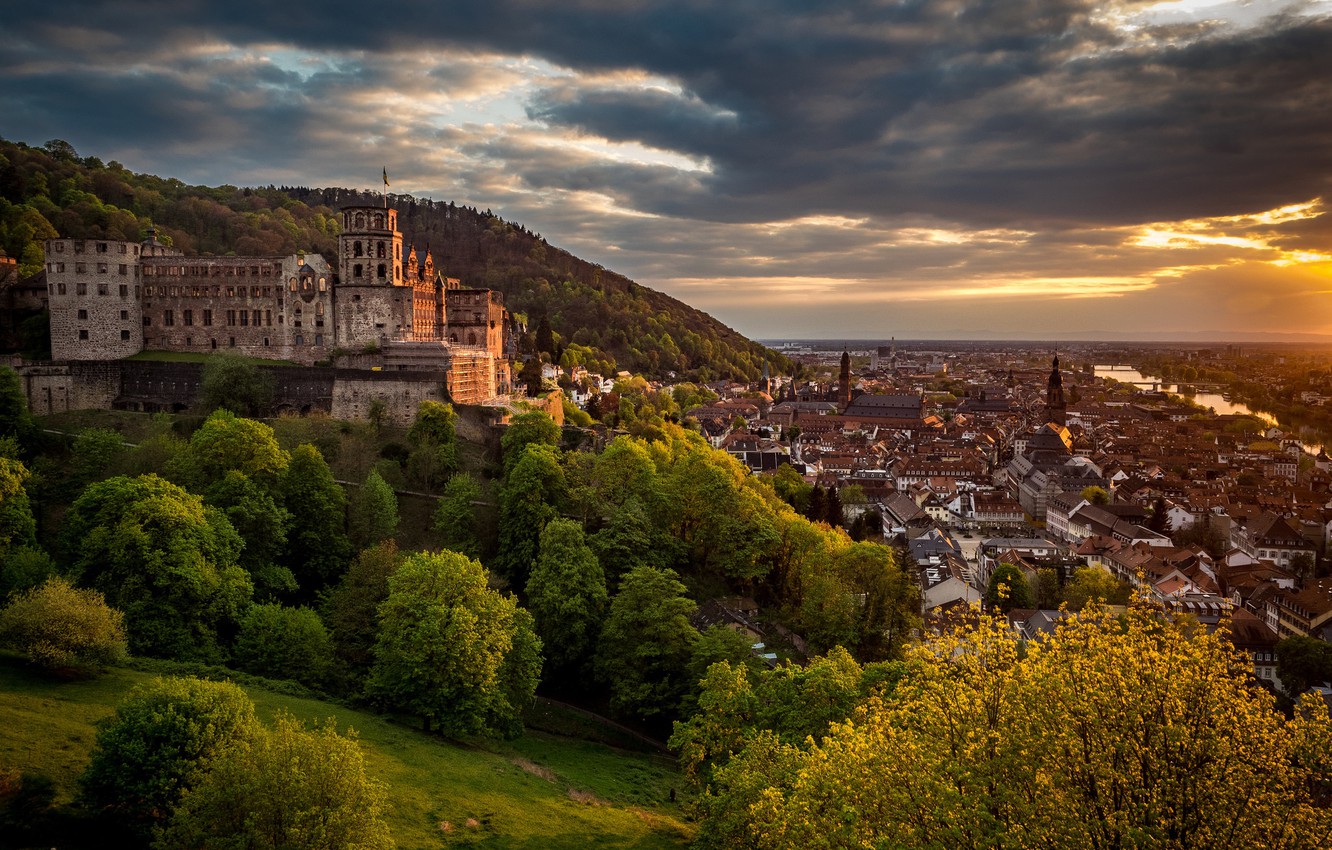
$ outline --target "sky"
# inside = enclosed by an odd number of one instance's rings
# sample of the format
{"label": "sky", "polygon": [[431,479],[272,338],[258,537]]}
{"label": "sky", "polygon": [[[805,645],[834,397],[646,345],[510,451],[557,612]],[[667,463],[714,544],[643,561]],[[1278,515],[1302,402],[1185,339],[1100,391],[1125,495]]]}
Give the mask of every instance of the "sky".
{"label": "sky", "polygon": [[394,191],[490,209],[564,248],[703,309],[752,338],[1279,339],[1332,340],[1332,0],[1126,2],[1075,0],[410,0],[381,4],[335,0],[90,0],[8,4],[0,47],[0,136],[37,145],[59,137],[86,155],[194,184],[381,187],[385,167]]}

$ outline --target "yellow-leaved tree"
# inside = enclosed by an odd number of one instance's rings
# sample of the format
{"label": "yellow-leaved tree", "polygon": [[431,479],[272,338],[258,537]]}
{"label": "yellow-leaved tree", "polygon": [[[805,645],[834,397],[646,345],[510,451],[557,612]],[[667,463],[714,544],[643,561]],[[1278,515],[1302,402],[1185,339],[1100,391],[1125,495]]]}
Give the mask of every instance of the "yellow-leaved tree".
{"label": "yellow-leaved tree", "polygon": [[[1210,634],[1193,622],[1172,620],[1140,599],[1121,617],[1095,607],[1071,618],[1046,640],[1022,644],[1002,619],[990,619],[909,650],[905,674],[889,697],[870,697],[845,723],[833,724],[826,738],[752,759],[744,751],[719,770],[706,809],[727,826],[702,834],[729,835],[731,847],[786,848],[1309,848],[1332,847],[1332,728],[1325,703],[1308,699],[1289,721],[1275,710],[1273,699],[1245,675],[1245,661],[1223,634]],[[771,737],[758,736],[750,746],[773,748]]]}

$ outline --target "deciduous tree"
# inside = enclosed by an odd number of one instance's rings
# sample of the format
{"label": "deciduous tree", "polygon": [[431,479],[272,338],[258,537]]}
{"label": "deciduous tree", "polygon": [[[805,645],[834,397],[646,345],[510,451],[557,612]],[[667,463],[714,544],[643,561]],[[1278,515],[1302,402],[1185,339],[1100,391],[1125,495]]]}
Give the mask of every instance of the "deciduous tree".
{"label": "deciduous tree", "polygon": [[288,544],[282,563],[292,571],[304,597],[311,598],[342,575],[353,552],[346,533],[347,517],[347,499],[342,487],[337,484],[324,458],[313,445],[303,444],[292,450],[290,463],[282,479],[280,489],[282,504],[291,517]]}
{"label": "deciduous tree", "polygon": [[332,643],[327,629],[314,611],[306,607],[292,608],[270,603],[252,606],[241,620],[233,654],[235,663],[246,671],[271,678],[291,680],[317,688],[326,681],[332,662]]}
{"label": "deciduous tree", "polygon": [[528,605],[535,621],[537,634],[541,638],[550,667],[571,672],[588,660],[592,654],[608,602],[604,572],[595,555],[586,544],[581,526],[573,520],[555,519],[548,523],[540,535],[539,555],[526,586]]}
{"label": "deciduous tree", "polygon": [[673,712],[691,687],[688,666],[699,635],[688,619],[696,607],[674,571],[638,566],[625,574],[613,599],[600,637],[597,661],[599,676],[609,685],[612,696],[611,705],[618,713],[650,718]]}
{"label": "deciduous tree", "polygon": [[376,470],[371,470],[363,485],[352,494],[349,517],[350,537],[354,546],[361,548],[373,546],[393,536],[396,531],[399,520],[396,495]]}
{"label": "deciduous tree", "polygon": [[76,589],[63,577],[53,577],[38,587],[19,594],[0,613],[0,644],[22,652],[34,663],[50,670],[86,670],[123,660],[126,655],[126,640],[121,613],[107,606],[102,595],[96,591]]}

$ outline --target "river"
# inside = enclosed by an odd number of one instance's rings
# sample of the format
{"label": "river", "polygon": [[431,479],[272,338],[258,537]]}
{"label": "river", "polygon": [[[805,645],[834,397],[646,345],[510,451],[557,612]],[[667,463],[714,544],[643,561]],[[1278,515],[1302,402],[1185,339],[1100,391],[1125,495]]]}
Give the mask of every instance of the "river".
{"label": "river", "polygon": [[[1144,376],[1132,366],[1122,365],[1094,365],[1094,373],[1096,377],[1107,378],[1127,383],[1158,383],[1162,390],[1190,401],[1204,408],[1211,408],[1217,414],[1238,414],[1252,416],[1271,425],[1275,425],[1287,430],[1300,430],[1283,427],[1271,413],[1251,410],[1246,405],[1228,400],[1219,394],[1208,392],[1180,393],[1178,384],[1167,382]],[[1304,451],[1316,455],[1322,447],[1319,443],[1302,443]]]}

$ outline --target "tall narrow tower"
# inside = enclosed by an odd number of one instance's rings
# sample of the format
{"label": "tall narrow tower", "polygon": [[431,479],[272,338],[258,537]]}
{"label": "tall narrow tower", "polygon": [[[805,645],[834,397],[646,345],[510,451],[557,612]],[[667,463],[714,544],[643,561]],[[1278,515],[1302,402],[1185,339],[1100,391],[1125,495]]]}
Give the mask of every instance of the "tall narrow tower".
{"label": "tall narrow tower", "polygon": [[357,347],[411,337],[413,327],[412,288],[403,271],[402,235],[397,228],[397,210],[373,206],[354,206],[343,209],[343,229],[339,237],[338,282],[335,294],[337,308],[336,345],[342,347]]}
{"label": "tall narrow tower", "polygon": [[841,406],[844,410],[851,403],[851,385],[850,362],[849,352],[845,350],[841,357],[840,365],[838,399]]}
{"label": "tall narrow tower", "polygon": [[1052,370],[1047,383],[1047,393],[1045,411],[1047,421],[1062,426],[1066,425],[1066,404],[1063,391],[1062,378],[1060,373],[1058,356],[1053,357]]}

